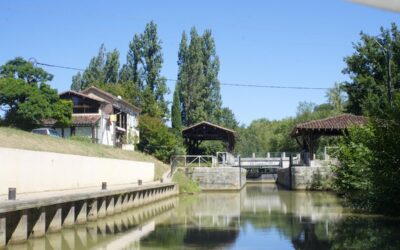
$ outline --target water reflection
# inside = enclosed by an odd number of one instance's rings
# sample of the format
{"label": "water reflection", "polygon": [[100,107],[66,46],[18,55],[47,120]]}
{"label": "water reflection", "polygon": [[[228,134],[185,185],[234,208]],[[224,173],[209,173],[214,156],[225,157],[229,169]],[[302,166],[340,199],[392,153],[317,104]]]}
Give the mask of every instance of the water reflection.
{"label": "water reflection", "polygon": [[81,226],[68,229],[63,229],[61,233],[51,234],[41,239],[31,240],[26,244],[11,247],[11,249],[350,249],[400,249],[400,227],[399,220],[353,213],[341,205],[339,199],[334,195],[328,193],[312,192],[291,192],[277,189],[275,185],[269,185],[252,184],[246,186],[241,192],[211,193],[202,193],[198,195],[177,197],[161,201],[138,209],[134,209],[111,217]]}

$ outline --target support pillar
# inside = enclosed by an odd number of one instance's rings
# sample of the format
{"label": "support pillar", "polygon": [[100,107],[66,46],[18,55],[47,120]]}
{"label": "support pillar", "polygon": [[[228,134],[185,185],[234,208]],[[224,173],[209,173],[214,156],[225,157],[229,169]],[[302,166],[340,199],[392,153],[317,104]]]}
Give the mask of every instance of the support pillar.
{"label": "support pillar", "polygon": [[122,203],[122,195],[117,195],[115,198],[114,214],[115,213],[120,213],[122,209],[121,207]]}
{"label": "support pillar", "polygon": [[128,202],[128,206],[127,204],[128,209],[132,208],[134,204],[134,196],[135,198],[134,193],[129,193],[128,195],[129,197]]}
{"label": "support pillar", "polygon": [[97,201],[98,200],[95,199],[87,201],[88,205],[87,210],[88,208],[87,219],[89,221],[95,221],[97,219],[98,215],[97,205]]}
{"label": "support pillar", "polygon": [[106,206],[107,208],[106,202],[107,204],[106,200],[108,199],[104,198],[98,198],[97,203],[97,216],[98,218],[102,218],[106,216]]}
{"label": "support pillar", "polygon": [[55,206],[49,206],[45,208],[46,216],[45,221],[46,219],[46,232],[50,232],[48,233],[54,232],[58,232],[61,230],[62,226],[62,210],[61,206],[57,205],[53,205]]}
{"label": "support pillar", "polygon": [[126,194],[122,195],[123,199],[122,197],[122,202],[121,209],[122,211],[126,211],[128,208],[130,196],[130,194]]}
{"label": "support pillar", "polygon": [[6,245],[6,217],[5,219],[4,215],[0,215],[0,249],[5,247]]}
{"label": "support pillar", "polygon": [[114,197],[106,197],[106,215],[113,215],[114,213]]}
{"label": "support pillar", "polygon": [[7,244],[14,243],[20,243],[26,241],[28,237],[28,211],[26,210],[21,210],[23,211],[19,211],[13,212],[8,214],[6,221],[6,241],[8,238],[8,240]]}
{"label": "support pillar", "polygon": [[62,205],[62,225],[66,227],[71,227],[74,225],[75,221],[75,208],[74,203],[70,202],[72,203],[66,203]]}
{"label": "support pillar", "polygon": [[75,223],[78,224],[83,224],[87,222],[87,202],[85,201],[79,201],[75,202]]}
{"label": "support pillar", "polygon": [[46,227],[46,216],[45,209],[43,208],[40,208],[36,209],[31,209],[29,215],[29,229],[28,233],[29,233],[28,237],[31,238],[41,237],[45,235]]}

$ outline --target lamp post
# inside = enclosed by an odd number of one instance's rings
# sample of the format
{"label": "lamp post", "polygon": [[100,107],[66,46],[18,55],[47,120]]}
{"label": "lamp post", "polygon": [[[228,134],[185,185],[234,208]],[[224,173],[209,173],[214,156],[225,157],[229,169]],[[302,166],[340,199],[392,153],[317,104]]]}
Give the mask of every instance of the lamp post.
{"label": "lamp post", "polygon": [[392,102],[392,91],[391,66],[392,52],[390,47],[387,48],[378,41],[376,37],[372,37],[375,43],[377,43],[382,49],[383,53],[384,53],[387,60],[387,78],[388,76],[387,85],[387,91],[388,101],[391,107],[393,107]]}

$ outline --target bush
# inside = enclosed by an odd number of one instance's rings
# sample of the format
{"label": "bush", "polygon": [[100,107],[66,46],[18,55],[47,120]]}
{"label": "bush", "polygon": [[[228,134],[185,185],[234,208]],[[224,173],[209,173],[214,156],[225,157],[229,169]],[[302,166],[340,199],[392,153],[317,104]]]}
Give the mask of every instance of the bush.
{"label": "bush", "polygon": [[179,189],[180,193],[195,193],[200,191],[200,189],[197,183],[186,176],[186,175],[182,170],[178,169],[175,173],[173,177],[173,181],[179,185]]}
{"label": "bush", "polygon": [[167,126],[163,123],[161,119],[155,118],[145,115],[140,117],[139,125],[140,137],[140,141],[138,145],[139,150],[146,153],[150,154],[154,156],[158,159],[164,162],[169,162],[171,156],[176,154],[180,154],[184,153],[184,149],[181,142],[174,133],[170,132]]}
{"label": "bush", "polygon": [[349,129],[349,134],[340,140],[339,155],[339,160],[340,164],[333,169],[336,175],[334,183],[335,189],[346,197],[349,202],[357,208],[369,210],[375,212],[396,215],[400,215],[400,187],[397,182],[400,178],[400,143],[400,111],[400,99],[398,95],[396,99],[395,107],[387,110],[387,115],[386,119],[376,118],[371,118],[368,125]]}

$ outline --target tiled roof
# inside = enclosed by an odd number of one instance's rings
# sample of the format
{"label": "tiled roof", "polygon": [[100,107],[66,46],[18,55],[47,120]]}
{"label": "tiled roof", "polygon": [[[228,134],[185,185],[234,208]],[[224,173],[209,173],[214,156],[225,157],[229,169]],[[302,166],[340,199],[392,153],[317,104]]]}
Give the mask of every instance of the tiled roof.
{"label": "tiled roof", "polygon": [[[82,91],[81,93],[90,96],[96,95],[96,91],[106,96],[114,102],[118,102],[122,103],[127,106],[136,111],[141,112],[141,108],[138,107],[128,102],[121,98],[115,96],[110,93],[103,90],[94,86],[90,86],[90,87]],[[103,99],[99,95],[97,98]]]}
{"label": "tiled roof", "polygon": [[296,126],[292,131],[292,135],[296,135],[302,130],[311,130],[324,131],[331,130],[329,131],[336,130],[343,130],[347,128],[352,125],[362,125],[367,122],[367,118],[362,116],[358,116],[350,114],[343,114],[337,116],[323,119],[315,120],[298,124]]}
{"label": "tiled roof", "polygon": [[[73,114],[72,117],[72,126],[90,126],[96,124],[97,122],[101,117],[99,114]],[[50,118],[51,119],[46,119],[42,120],[42,125],[45,126],[53,126],[56,124],[57,120]]]}
{"label": "tiled roof", "polygon": [[79,96],[85,98],[91,99],[98,102],[104,102],[109,103],[104,100],[95,96],[91,96],[78,92],[72,90],[68,90],[68,91],[63,92],[59,94],[59,96],[68,95],[74,95]]}
{"label": "tiled roof", "polygon": [[89,125],[93,125],[102,117],[98,114],[73,114],[72,117],[72,124],[75,126]]}

